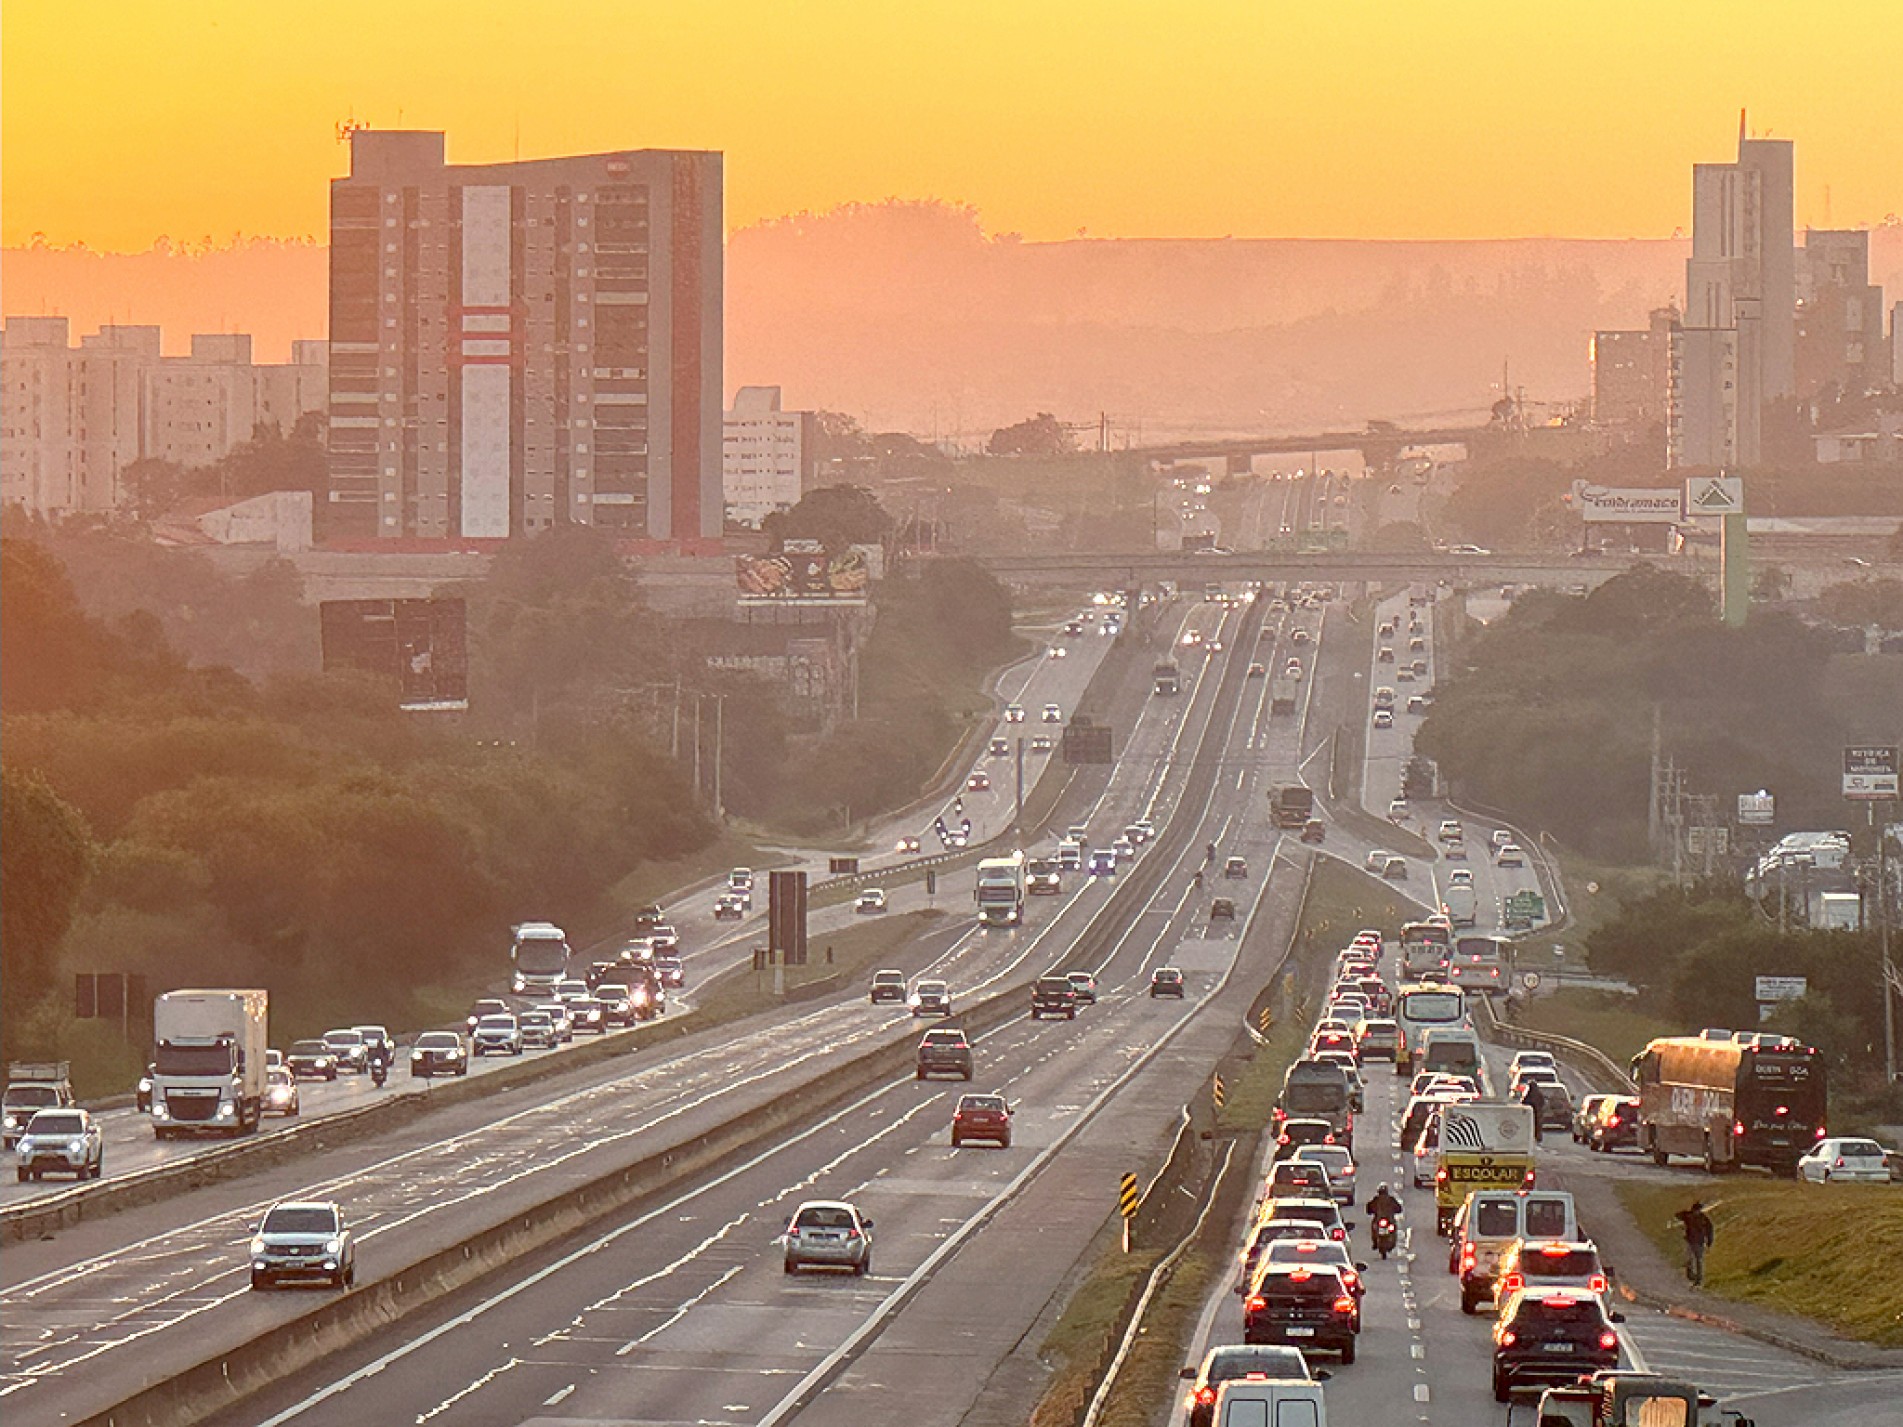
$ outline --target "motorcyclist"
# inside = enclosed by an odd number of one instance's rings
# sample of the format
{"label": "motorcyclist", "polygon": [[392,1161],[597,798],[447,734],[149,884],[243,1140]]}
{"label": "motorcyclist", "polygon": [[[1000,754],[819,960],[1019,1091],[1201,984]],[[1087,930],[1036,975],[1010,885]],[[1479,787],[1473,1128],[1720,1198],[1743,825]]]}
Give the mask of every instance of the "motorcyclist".
{"label": "motorcyclist", "polygon": [[1374,1222],[1384,1218],[1392,1220],[1398,1219],[1403,1210],[1403,1202],[1391,1192],[1386,1184],[1381,1184],[1366,1206],[1366,1211]]}
{"label": "motorcyclist", "polygon": [[380,1087],[388,1076],[390,1065],[390,1048],[387,1042],[380,1039],[371,1044],[368,1054],[368,1065],[373,1081]]}
{"label": "motorcyclist", "polygon": [[1206,844],[1205,855],[1205,864],[1211,863],[1215,859],[1217,850],[1215,843],[1212,841]]}
{"label": "motorcyclist", "polygon": [[1204,880],[1202,869],[1198,868],[1193,874],[1193,885],[1199,889],[1203,886]]}

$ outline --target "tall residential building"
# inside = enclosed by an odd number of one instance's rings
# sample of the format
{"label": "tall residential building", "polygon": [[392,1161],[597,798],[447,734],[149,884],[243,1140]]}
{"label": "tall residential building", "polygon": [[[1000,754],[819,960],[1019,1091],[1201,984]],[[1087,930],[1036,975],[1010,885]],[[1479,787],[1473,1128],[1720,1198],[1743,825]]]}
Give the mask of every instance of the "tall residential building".
{"label": "tall residential building", "polygon": [[[1693,171],[1693,252],[1687,263],[1687,299],[1680,342],[1692,343],[1684,362],[1674,356],[1675,390],[1703,412],[1730,409],[1734,426],[1721,445],[1729,454],[1726,464],[1755,465],[1760,458],[1763,403],[1790,395],[1795,389],[1796,264],[1794,230],[1794,153],[1791,141],[1747,138],[1741,123],[1737,162],[1726,164],[1696,164]],[[1691,390],[1681,384],[1726,369],[1734,385],[1731,393]],[[1694,332],[1730,332],[1728,361],[1709,360],[1722,342],[1688,335]],[[1673,464],[1708,464],[1681,461],[1674,447]]]}
{"label": "tall residential building", "polygon": [[724,483],[727,520],[757,529],[768,514],[797,505],[805,489],[812,446],[810,412],[781,410],[781,388],[774,386],[739,387],[732,408],[725,415],[724,450]]}
{"label": "tall residential building", "polygon": [[1797,392],[1808,397],[1829,386],[1853,394],[1887,383],[1890,355],[1884,332],[1883,289],[1869,282],[1869,236],[1862,230],[1808,230],[1800,255],[1797,324]]}
{"label": "tall residential building", "polygon": [[190,357],[163,358],[158,326],[108,325],[71,346],[68,320],[59,316],[8,318],[0,351],[0,386],[4,386],[4,430],[0,445],[0,501],[55,519],[78,514],[111,514],[126,502],[123,470],[141,458],[164,459],[187,467],[216,463],[266,423],[288,432],[300,416],[325,408],[324,343],[296,342],[290,365],[254,365],[249,337],[241,334],[193,335]]}
{"label": "tall residential building", "polygon": [[1681,320],[1675,306],[1653,310],[1647,330],[1603,330],[1593,333],[1590,353],[1593,376],[1593,420],[1600,425],[1645,429],[1665,419],[1670,380],[1670,347],[1672,334]]}
{"label": "tall residential building", "polygon": [[447,165],[441,132],[361,130],[351,135],[351,173],[331,185],[329,529],[334,537],[499,538],[565,523],[613,526],[633,537],[689,542],[720,537],[722,529],[723,158],[719,153],[643,150],[486,165]]}

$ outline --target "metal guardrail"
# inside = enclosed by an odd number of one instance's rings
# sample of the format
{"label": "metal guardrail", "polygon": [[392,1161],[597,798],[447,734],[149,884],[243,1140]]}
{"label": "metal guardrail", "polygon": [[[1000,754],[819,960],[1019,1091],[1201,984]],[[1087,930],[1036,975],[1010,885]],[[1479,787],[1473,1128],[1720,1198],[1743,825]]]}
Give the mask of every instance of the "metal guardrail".
{"label": "metal guardrail", "polygon": [[1475,1020],[1483,1035],[1506,1044],[1546,1050],[1590,1067],[1603,1089],[1612,1093],[1637,1094],[1637,1087],[1625,1070],[1602,1051],[1587,1043],[1555,1033],[1533,1030],[1501,1021],[1495,1016],[1489,999],[1481,998],[1476,1004]]}

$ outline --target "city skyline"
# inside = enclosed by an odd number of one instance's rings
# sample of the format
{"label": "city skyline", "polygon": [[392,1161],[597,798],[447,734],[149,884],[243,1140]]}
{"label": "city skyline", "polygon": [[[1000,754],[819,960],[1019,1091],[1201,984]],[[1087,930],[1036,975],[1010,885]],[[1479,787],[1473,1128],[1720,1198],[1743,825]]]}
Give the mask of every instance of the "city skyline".
{"label": "city skyline", "polygon": [[286,45],[281,13],[215,0],[189,11],[138,2],[114,7],[111,25],[76,23],[64,8],[31,0],[5,8],[5,240],[142,252],[161,236],[322,238],[327,182],[347,169],[338,123],[450,130],[455,163],[490,163],[638,146],[723,150],[729,157],[729,231],[777,217],[900,195],[970,203],[990,230],[1032,237],[1656,237],[1691,228],[1686,168],[1727,140],[1746,108],[1753,133],[1804,139],[1795,195],[1797,226],[1873,226],[1897,211],[1903,160],[1903,102],[1880,66],[1845,71],[1841,56],[1903,49],[1903,13],[1887,3],[1851,3],[1820,27],[1753,26],[1732,7],[1700,2],[1644,15],[1646,46],[1628,44],[1627,4],[1559,17],[1475,2],[1395,15],[1373,0],[1294,20],[1270,7],[1208,0],[1163,16],[1126,5],[972,6],[907,19],[908,45],[893,45],[876,8],[844,5],[792,13],[750,3],[675,9],[587,0],[567,8],[568,30],[595,38],[571,49],[502,5],[410,4],[380,27],[356,0],[340,0]]}

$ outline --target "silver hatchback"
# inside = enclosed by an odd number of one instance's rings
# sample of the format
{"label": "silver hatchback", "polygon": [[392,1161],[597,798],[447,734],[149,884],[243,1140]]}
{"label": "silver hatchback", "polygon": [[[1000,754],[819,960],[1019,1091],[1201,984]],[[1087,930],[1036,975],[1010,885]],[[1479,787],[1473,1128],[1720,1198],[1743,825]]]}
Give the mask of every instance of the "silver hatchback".
{"label": "silver hatchback", "polygon": [[844,1268],[861,1277],[871,1270],[873,1220],[865,1216],[852,1204],[841,1201],[809,1201],[800,1205],[788,1222],[784,1236],[784,1270],[788,1275],[809,1267]]}

